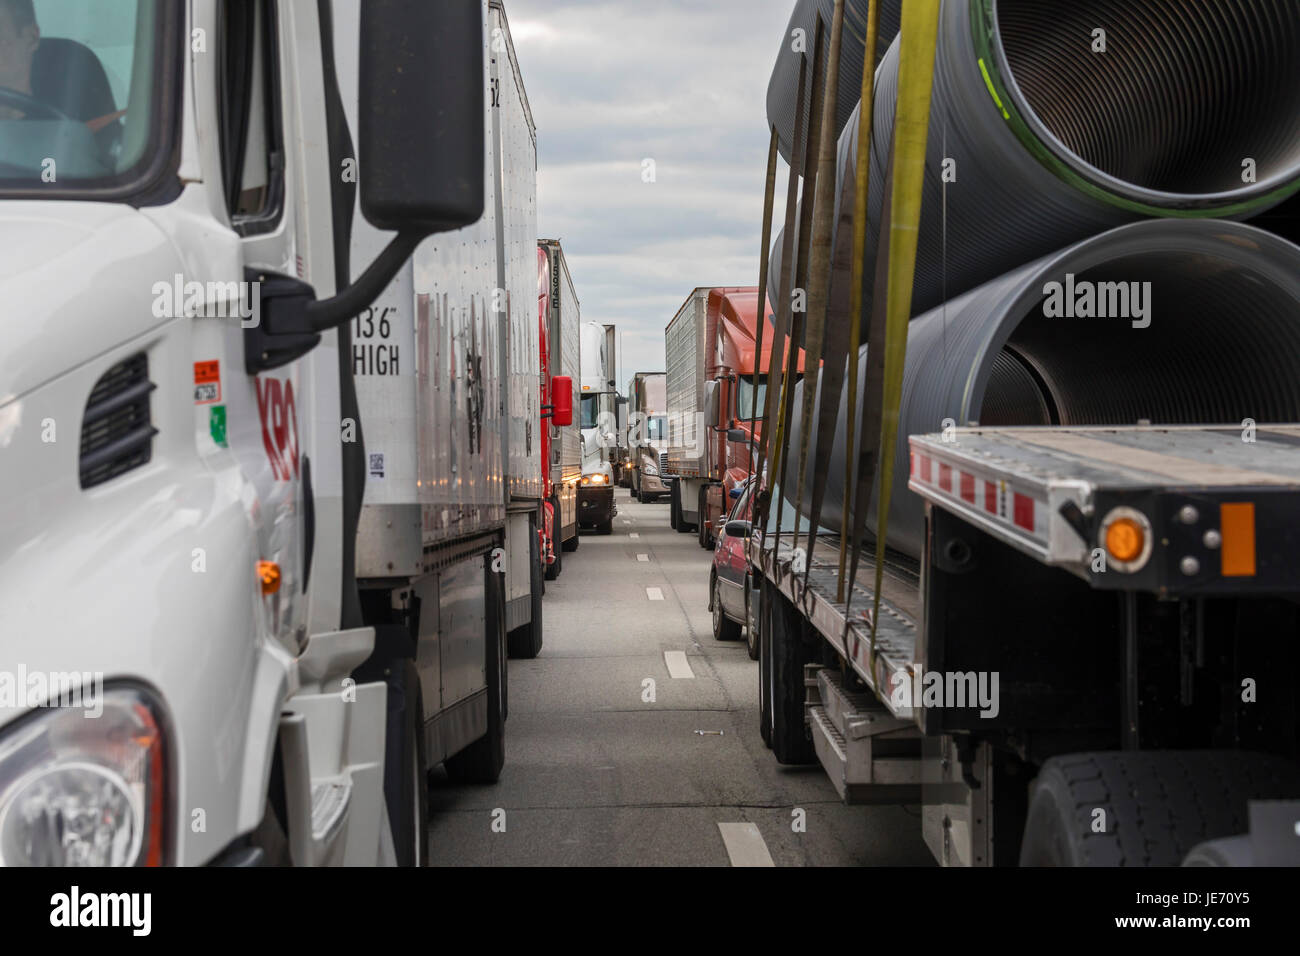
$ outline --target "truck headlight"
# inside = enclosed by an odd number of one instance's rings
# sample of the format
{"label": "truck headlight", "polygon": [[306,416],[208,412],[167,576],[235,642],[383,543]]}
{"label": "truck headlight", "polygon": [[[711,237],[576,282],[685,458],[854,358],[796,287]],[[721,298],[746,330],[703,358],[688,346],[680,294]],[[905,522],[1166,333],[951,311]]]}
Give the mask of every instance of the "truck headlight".
{"label": "truck headlight", "polygon": [[112,689],[102,694],[103,712],[94,717],[77,708],[57,708],[39,712],[0,738],[0,866],[98,866],[159,865],[163,864],[165,774],[163,737],[156,711],[144,693],[129,689]]}
{"label": "truck headlight", "polygon": [[646,475],[653,476],[658,476],[659,473],[657,465],[648,462],[642,464],[641,469]]}

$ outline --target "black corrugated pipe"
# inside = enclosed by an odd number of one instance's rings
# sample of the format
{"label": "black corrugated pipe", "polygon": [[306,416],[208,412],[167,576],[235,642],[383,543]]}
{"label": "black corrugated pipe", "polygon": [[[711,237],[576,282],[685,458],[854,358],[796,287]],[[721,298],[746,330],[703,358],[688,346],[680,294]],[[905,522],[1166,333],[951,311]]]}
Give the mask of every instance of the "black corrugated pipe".
{"label": "black corrugated pipe", "polygon": [[[777,129],[779,154],[789,163],[793,135],[800,56],[793,47],[795,29],[802,29],[808,43],[812,42],[816,17],[820,14],[823,24],[830,26],[835,0],[798,0],[782,39],[767,91],[767,112],[769,123]],[[837,138],[852,113],[861,88],[861,73],[864,56],[868,0],[845,0],[835,130]],[[875,59],[876,64],[899,30],[902,0],[875,0],[881,6],[878,23],[880,53]],[[803,129],[809,129],[808,104],[805,100]]]}
{"label": "black corrugated pipe", "polygon": [[[1244,219],[1264,211],[1300,189],[1300,4],[1292,0],[1077,0],[1069,4],[1024,0],[945,0],[940,24],[913,308],[916,315],[1009,269],[1118,224],[1152,216]],[[874,263],[896,95],[898,46],[893,44],[879,67],[872,145],[867,258]],[[836,261],[843,262],[851,243],[858,114],[856,107],[839,140]],[[837,270],[831,292],[831,312],[843,319],[848,313],[847,271]],[[1106,52],[1094,52],[1094,30],[1105,30]],[[874,267],[863,269],[867,313]],[[1254,182],[1243,181],[1245,160],[1254,161]],[[944,191],[945,158],[955,178]]]}
{"label": "black corrugated pipe", "polygon": [[[1114,229],[1008,273],[914,319],[910,325],[888,543],[894,549],[917,557],[922,544],[923,512],[919,499],[907,490],[907,435],[941,432],[946,418],[959,425],[1085,425],[1132,424],[1145,418],[1155,424],[1300,422],[1300,248],[1266,231],[1236,222],[1213,220],[1147,220]],[[1050,282],[1074,288],[1076,305],[1086,289],[1105,300],[1108,313],[1127,302],[1127,316],[1083,317],[1049,316]],[[837,422],[821,520],[827,528],[838,528],[843,494],[845,417],[842,410]],[[860,374],[864,374],[865,346],[860,353]],[[796,421],[791,446],[799,441]]]}

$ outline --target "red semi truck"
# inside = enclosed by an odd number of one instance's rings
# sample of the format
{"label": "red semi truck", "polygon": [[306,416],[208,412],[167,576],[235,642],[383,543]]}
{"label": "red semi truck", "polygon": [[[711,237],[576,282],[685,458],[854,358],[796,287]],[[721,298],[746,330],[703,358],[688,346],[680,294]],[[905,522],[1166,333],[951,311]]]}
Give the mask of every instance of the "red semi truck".
{"label": "red semi truck", "polygon": [[[750,471],[750,441],[758,435],[761,423],[751,418],[757,388],[757,414],[762,418],[774,330],[769,303],[760,357],[757,353],[756,333],[759,292],[757,287],[695,288],[665,331],[668,429],[665,478],[671,479],[670,523],[677,531],[697,533],[701,547],[712,549],[721,519],[733,502],[729,493],[743,484]],[[803,352],[798,355],[798,373],[803,373]]]}

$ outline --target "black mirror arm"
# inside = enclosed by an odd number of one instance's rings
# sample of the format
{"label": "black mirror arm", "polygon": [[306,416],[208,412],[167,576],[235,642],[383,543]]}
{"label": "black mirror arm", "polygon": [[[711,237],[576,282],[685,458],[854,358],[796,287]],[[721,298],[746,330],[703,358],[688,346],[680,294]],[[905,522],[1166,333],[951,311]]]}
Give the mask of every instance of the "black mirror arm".
{"label": "black mirror arm", "polygon": [[352,319],[374,301],[412,254],[418,245],[429,233],[419,230],[398,232],[356,281],[332,297],[312,302],[306,306],[305,313],[311,329],[316,332],[324,332]]}

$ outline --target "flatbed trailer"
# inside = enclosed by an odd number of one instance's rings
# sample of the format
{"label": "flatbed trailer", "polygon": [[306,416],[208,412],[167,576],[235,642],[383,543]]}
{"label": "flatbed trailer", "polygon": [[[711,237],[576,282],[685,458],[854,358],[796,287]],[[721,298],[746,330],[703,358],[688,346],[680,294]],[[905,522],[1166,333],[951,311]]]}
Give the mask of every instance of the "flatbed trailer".
{"label": "flatbed trailer", "polygon": [[1300,425],[961,428],[910,438],[910,489],[927,516],[921,561],[894,554],[885,565],[875,646],[870,627],[875,570],[865,546],[848,605],[839,597],[839,536],[820,533],[809,556],[806,535],[755,533],[750,556],[761,590],[763,736],[784,763],[821,762],[843,799],[851,803],[921,803],[923,836],[940,863],[962,865],[1020,863],[1115,864],[1282,862],[1296,852],[1300,696],[1295,678],[1300,615]]}

